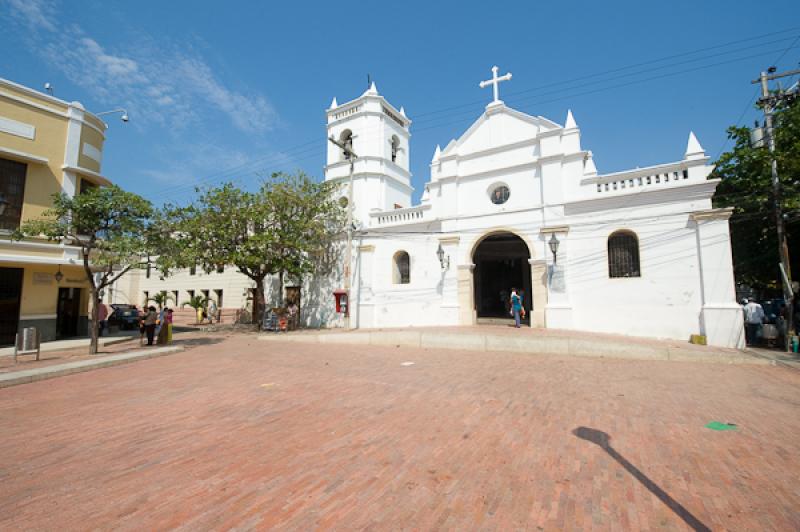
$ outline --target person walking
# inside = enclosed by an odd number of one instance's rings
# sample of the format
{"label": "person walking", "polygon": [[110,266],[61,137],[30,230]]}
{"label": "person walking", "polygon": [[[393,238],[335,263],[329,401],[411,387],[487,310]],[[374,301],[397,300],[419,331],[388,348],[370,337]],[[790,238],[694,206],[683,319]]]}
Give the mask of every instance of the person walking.
{"label": "person walking", "polygon": [[511,313],[515,320],[515,327],[520,329],[520,315],[522,311],[522,305],[520,296],[517,293],[516,288],[512,288],[511,291],[510,304],[511,302]]}
{"label": "person walking", "polygon": [[99,325],[98,330],[98,336],[102,336],[104,331],[107,327],[108,313],[108,307],[104,303],[100,302],[98,308],[98,321]]}
{"label": "person walking", "polygon": [[150,306],[144,318],[144,325],[145,333],[147,337],[147,345],[153,345],[154,335],[155,337],[155,330],[157,325],[158,317],[155,307]]}
{"label": "person walking", "polygon": [[216,303],[213,299],[209,299],[207,306],[207,312],[209,324],[213,324],[213,321],[216,316],[218,323],[219,321],[217,314],[218,309]]}
{"label": "person walking", "polygon": [[762,306],[753,299],[751,299],[745,304],[744,308],[746,345],[751,346],[756,345],[760,336],[761,329],[765,316]]}

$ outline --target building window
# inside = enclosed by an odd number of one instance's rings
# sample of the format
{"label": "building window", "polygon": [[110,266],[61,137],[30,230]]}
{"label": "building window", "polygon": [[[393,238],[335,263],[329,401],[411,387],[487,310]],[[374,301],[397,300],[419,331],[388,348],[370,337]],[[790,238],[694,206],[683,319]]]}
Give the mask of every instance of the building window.
{"label": "building window", "polygon": [[389,141],[391,149],[391,158],[392,162],[396,162],[398,152],[400,148],[400,143],[399,138],[394,134]]}
{"label": "building window", "polygon": [[216,297],[217,305],[220,309],[223,307],[223,290],[221,289],[215,289],[214,292]]}
{"label": "building window", "polygon": [[[345,129],[340,136],[340,142],[344,145],[346,149],[352,151],[353,149],[353,135],[351,130]],[[350,158],[348,152],[344,149],[342,149],[341,154],[341,160],[349,160]]]}
{"label": "building window", "polygon": [[143,300],[144,298],[143,307],[143,308],[147,308],[150,300],[149,291],[144,291],[143,293],[144,295]]}
{"label": "building window", "polygon": [[190,267],[189,271],[189,275],[196,275],[196,265],[194,265]]}
{"label": "building window", "polygon": [[618,231],[609,236],[608,241],[608,252],[609,274],[610,278],[640,277],[640,264],[638,239],[636,235],[629,231]]}
{"label": "building window", "polygon": [[224,273],[225,267],[225,265],[223,264],[217,266],[216,271],[218,273]]}
{"label": "building window", "polygon": [[0,203],[0,210],[3,212],[0,215],[0,230],[7,230],[12,231],[17,229],[20,225],[24,196],[27,166],[26,164],[4,159],[0,159]]}
{"label": "building window", "polygon": [[187,290],[187,293],[190,301],[191,300],[195,297],[195,291],[193,290]]}
{"label": "building window", "polygon": [[490,194],[490,198],[493,204],[504,204],[508,200],[510,195],[510,191],[508,187],[504,185],[500,185],[495,187]]}
{"label": "building window", "polygon": [[394,255],[393,262],[393,284],[410,284],[410,258],[407,252],[403,251],[399,251]]}
{"label": "building window", "polygon": [[83,194],[90,190],[91,189],[97,188],[97,185],[81,177],[79,189],[79,194]]}

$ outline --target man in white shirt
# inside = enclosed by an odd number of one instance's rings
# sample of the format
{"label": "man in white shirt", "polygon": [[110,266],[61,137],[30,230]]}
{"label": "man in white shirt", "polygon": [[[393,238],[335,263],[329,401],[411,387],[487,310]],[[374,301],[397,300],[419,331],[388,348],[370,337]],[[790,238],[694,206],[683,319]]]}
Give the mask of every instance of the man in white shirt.
{"label": "man in white shirt", "polygon": [[742,308],[744,309],[746,341],[747,345],[755,345],[758,339],[765,315],[762,306],[752,299]]}

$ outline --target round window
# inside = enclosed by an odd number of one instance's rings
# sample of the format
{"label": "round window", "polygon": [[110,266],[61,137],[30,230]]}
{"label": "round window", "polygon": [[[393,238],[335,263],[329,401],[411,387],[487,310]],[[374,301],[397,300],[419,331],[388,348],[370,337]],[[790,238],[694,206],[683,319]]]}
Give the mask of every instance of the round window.
{"label": "round window", "polygon": [[510,194],[509,188],[505,185],[501,185],[494,188],[491,193],[490,197],[491,201],[495,204],[501,204],[505,203],[508,199]]}

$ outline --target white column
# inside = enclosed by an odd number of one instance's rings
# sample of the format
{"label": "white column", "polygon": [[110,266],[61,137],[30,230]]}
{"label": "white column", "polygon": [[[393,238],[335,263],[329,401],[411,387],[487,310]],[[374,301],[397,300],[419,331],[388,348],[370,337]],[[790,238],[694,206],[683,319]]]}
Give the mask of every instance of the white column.
{"label": "white column", "polygon": [[[568,234],[569,228],[564,226],[542,228],[540,232],[546,244],[547,270],[547,299],[545,319],[548,328],[572,329],[572,308],[569,295],[568,273]],[[549,241],[554,234],[559,243],[555,262],[549,246]]]}
{"label": "white column", "polygon": [[725,347],[740,348],[744,347],[743,319],[741,307],[736,301],[731,248],[728,220],[733,212],[731,208],[702,211],[692,214],[691,219],[695,222],[702,303],[700,317],[701,331],[706,337],[708,344]]}
{"label": "white column", "polygon": [[[78,167],[78,160],[80,152],[80,143],[82,124],[84,113],[82,105],[77,102],[72,102],[67,109],[67,116],[68,120],[67,125],[65,150],[64,155],[64,165],[70,167]],[[62,192],[70,196],[74,196],[77,192],[77,177],[75,173],[70,171],[62,171]]]}

